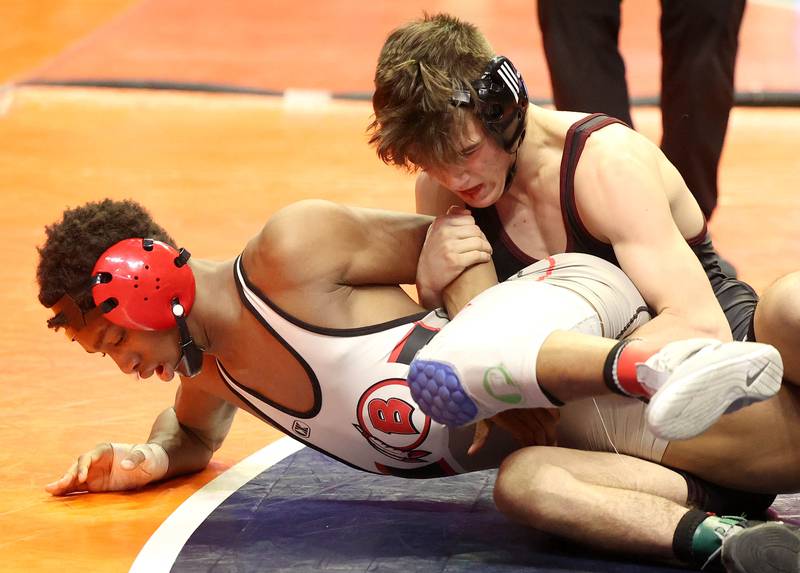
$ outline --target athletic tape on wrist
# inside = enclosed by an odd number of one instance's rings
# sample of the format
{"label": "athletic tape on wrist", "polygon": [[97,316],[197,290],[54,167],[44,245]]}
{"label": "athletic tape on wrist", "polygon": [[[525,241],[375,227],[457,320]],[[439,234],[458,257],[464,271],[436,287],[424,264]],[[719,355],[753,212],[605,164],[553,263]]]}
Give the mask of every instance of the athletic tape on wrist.
{"label": "athletic tape on wrist", "polygon": [[[169,465],[169,456],[161,445],[154,443],[137,444],[111,443],[113,451],[113,458],[112,467],[109,478],[108,491],[117,491],[135,489],[162,478],[166,475]],[[122,467],[120,463],[138,451],[144,455],[144,461],[134,468],[129,470]]]}

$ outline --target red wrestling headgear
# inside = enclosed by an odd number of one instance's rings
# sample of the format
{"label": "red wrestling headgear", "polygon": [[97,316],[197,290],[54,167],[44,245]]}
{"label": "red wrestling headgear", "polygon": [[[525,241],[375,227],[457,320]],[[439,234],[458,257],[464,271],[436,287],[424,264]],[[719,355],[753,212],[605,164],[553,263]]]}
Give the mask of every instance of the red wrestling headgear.
{"label": "red wrestling headgear", "polygon": [[160,330],[175,327],[178,319],[187,316],[195,300],[195,279],[192,271],[186,263],[191,255],[184,249],[177,250],[161,241],[133,238],[120,241],[105,251],[97,261],[92,272],[94,278],[92,292],[95,303],[108,320],[122,327],[140,330]]}

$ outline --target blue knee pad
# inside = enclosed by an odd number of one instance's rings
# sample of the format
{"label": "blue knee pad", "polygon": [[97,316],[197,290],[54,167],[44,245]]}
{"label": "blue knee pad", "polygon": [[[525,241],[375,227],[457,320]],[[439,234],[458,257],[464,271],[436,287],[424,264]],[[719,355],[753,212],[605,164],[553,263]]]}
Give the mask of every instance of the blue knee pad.
{"label": "blue knee pad", "polygon": [[442,362],[416,359],[412,361],[407,379],[412,397],[423,412],[437,422],[447,426],[462,426],[473,422],[478,412],[478,408],[474,401],[465,393],[458,375],[451,365]]}

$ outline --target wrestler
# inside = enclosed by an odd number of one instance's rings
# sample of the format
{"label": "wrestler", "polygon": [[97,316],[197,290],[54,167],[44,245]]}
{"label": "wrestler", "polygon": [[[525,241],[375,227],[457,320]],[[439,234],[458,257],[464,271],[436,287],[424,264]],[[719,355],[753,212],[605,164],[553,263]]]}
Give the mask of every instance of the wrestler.
{"label": "wrestler", "polygon": [[[320,201],[301,202],[277,212],[237,258],[222,262],[191,259],[138,204],[106,200],[66,211],[62,221],[48,227],[37,273],[41,302],[55,311],[48,323],[91,352],[108,354],[124,372],[167,379],[182,375],[174,404],[158,416],[145,443],[137,444],[106,443],[80,456],[64,476],[46,487],[53,494],[130,489],[204,468],[225,437],[237,408],[244,409],[304,443],[360,470],[409,477],[433,477],[497,466],[516,446],[504,435],[494,431],[480,454],[467,456],[473,429],[448,429],[418,412],[404,381],[417,350],[445,335],[458,337],[461,316],[471,325],[470,313],[490,304],[494,315],[528,323],[527,329],[490,323],[496,346],[519,349],[520,361],[532,356],[535,373],[518,385],[495,385],[504,400],[520,389],[518,405],[554,407],[558,399],[568,401],[618,390],[623,360],[613,354],[616,341],[599,336],[623,335],[648,319],[640,297],[618,268],[596,258],[569,254],[531,267],[519,278],[486,291],[450,323],[439,311],[424,311],[397,285],[415,280],[416,259],[431,221],[429,217],[343,207]],[[702,387],[716,380],[713,366],[736,365],[747,376],[754,361],[762,377],[780,380],[780,360],[770,347],[756,343],[691,341],[672,343],[643,362],[641,372],[669,375],[661,390]],[[735,459],[742,446],[723,442],[718,456]],[[635,376],[625,382],[648,396],[654,391]],[[447,356],[458,366],[475,366],[476,357]],[[476,356],[490,371],[501,354]],[[703,462],[686,458],[682,470],[704,469]],[[641,426],[644,404],[628,399]],[[598,405],[605,416],[620,407],[613,401]],[[580,434],[580,420],[561,424]],[[612,433],[622,443],[625,430]],[[741,385],[733,376],[732,389]]]}
{"label": "wrestler", "polygon": [[[425,306],[437,306],[444,286],[465,268],[491,255],[502,279],[535,261],[560,252],[589,252],[620,266],[633,281],[657,316],[634,334],[658,342],[701,333],[715,337],[767,341],[781,349],[788,380],[800,380],[800,354],[796,353],[800,316],[795,298],[800,274],[783,277],[766,291],[761,302],[750,287],[723,274],[700,211],[679,174],[651,142],[610,117],[547,110],[528,103],[524,82],[510,61],[496,55],[478,29],[445,14],[412,22],[392,32],[383,47],[376,70],[371,141],[383,161],[419,172],[416,188],[418,212],[441,215],[432,226],[418,266],[418,291]],[[693,469],[710,480],[731,485],[729,458],[714,455],[727,439],[762,432],[780,423],[779,444],[764,435],[765,451],[756,443],[746,451],[760,471],[747,472],[739,487],[765,491],[792,491],[798,486],[781,466],[796,467],[797,455],[793,453],[796,401],[794,391],[782,390],[781,399],[726,418],[696,441],[670,444],[652,459],[680,467],[688,457],[709,462]],[[566,450],[554,450],[551,457],[536,451],[512,455],[498,483],[499,506],[529,524],[547,529],[567,517],[558,511],[558,501],[546,508],[547,496],[524,495],[535,489],[536,466],[560,469],[562,477],[572,472],[573,480],[545,480],[543,488],[557,485],[565,498],[592,491],[596,500],[612,486],[615,493],[642,486],[625,480],[633,474],[630,465],[617,468],[619,481],[595,483],[598,464],[568,463]],[[595,542],[602,547],[632,548],[613,526]],[[588,519],[559,525],[563,533],[587,542]],[[611,449],[600,427],[590,432],[592,443]],[[667,536],[660,537],[662,556],[673,554]],[[669,530],[676,524],[666,517],[659,522]],[[584,489],[575,493],[565,486],[571,482]],[[621,450],[635,448],[636,435]],[[619,498],[609,507],[626,507]],[[682,480],[663,469],[677,483]],[[629,422],[623,414],[616,422]]]}
{"label": "wrestler", "polygon": [[382,49],[375,74],[374,119],[370,127],[372,144],[383,161],[419,172],[416,183],[417,212],[441,216],[432,227],[420,259],[417,278],[420,300],[427,309],[440,305],[442,289],[465,268],[491,255],[501,280],[554,253],[575,252],[591,253],[623,268],[656,316],[636,332],[636,337],[658,342],[695,336],[768,342],[781,350],[788,381],[800,381],[800,352],[796,351],[800,335],[800,272],[784,277],[766,290],[761,301],[750,286],[726,276],[721,270],[701,211],[677,170],[666,159],[656,145],[617,120],[605,116],[556,111],[529,104],[523,79],[508,59],[496,55],[477,27],[444,14],[415,20],[391,32]]}

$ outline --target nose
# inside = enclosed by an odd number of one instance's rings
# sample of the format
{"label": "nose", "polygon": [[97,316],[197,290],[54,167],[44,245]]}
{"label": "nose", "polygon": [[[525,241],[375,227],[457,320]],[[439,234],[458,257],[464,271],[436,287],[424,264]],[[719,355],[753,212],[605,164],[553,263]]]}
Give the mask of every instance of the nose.
{"label": "nose", "polygon": [[130,374],[136,371],[139,365],[139,361],[132,355],[128,353],[118,352],[110,352],[109,354],[121,371],[126,374]]}
{"label": "nose", "polygon": [[460,190],[466,188],[469,178],[469,174],[463,167],[452,166],[443,169],[436,174],[439,181],[443,186],[450,190]]}

